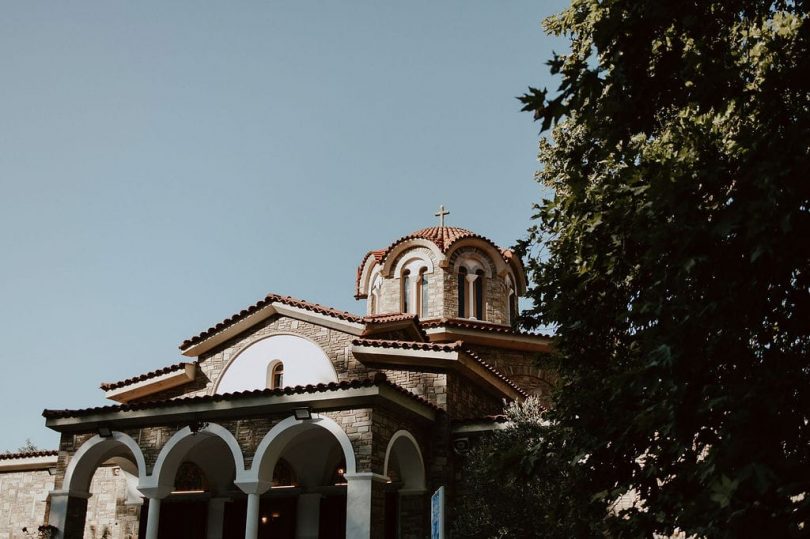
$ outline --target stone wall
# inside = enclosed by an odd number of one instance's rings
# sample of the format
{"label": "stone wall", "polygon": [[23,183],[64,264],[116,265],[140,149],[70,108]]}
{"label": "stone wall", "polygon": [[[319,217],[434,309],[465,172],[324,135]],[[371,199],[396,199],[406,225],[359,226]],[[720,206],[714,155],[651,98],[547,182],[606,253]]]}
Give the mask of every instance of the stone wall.
{"label": "stone wall", "polygon": [[141,500],[127,500],[127,483],[125,472],[117,466],[104,466],[98,468],[92,479],[90,490],[92,495],[87,501],[87,509],[84,535],[84,539],[101,539],[108,530],[107,539],[138,539],[138,527],[142,505]]}
{"label": "stone wall", "polygon": [[547,404],[549,404],[552,391],[557,382],[558,378],[551,364],[547,355],[535,352],[524,352],[471,344],[466,345],[484,361],[494,366],[531,395],[537,396]]}
{"label": "stone wall", "polygon": [[26,537],[22,530],[23,526],[35,531],[39,525],[44,524],[48,493],[53,489],[54,477],[49,474],[47,470],[36,470],[32,471],[24,471],[0,473],[0,539],[16,539]]}

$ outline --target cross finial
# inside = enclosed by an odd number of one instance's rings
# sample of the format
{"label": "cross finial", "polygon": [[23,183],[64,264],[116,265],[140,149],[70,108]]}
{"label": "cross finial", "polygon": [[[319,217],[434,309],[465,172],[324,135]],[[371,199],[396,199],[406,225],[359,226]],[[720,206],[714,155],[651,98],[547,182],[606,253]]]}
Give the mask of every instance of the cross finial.
{"label": "cross finial", "polygon": [[440,227],[444,228],[444,219],[445,215],[449,215],[450,213],[451,212],[445,210],[445,209],[443,205],[444,204],[440,205],[439,212],[435,213],[434,215],[440,218]]}

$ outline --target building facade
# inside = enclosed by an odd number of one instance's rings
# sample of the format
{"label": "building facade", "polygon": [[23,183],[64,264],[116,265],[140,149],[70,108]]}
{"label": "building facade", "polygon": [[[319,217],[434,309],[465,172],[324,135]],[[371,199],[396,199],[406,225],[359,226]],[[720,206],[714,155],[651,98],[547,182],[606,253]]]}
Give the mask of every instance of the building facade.
{"label": "building facade", "polygon": [[496,427],[504,401],[547,395],[554,376],[538,368],[536,358],[550,349],[549,337],[514,330],[519,298],[526,290],[526,277],[520,259],[480,234],[444,225],[417,231],[365,256],[356,272],[355,297],[365,301],[365,315],[352,314],[274,293],[180,344],[183,362],[101,387],[113,405],[75,410],[44,410],[46,426],[61,433],[59,451],[0,457],[0,507],[8,517],[0,523],[0,539],[23,537],[22,528],[47,522],[59,538],[313,538],[428,537],[431,494],[441,486],[446,490],[446,516],[451,519],[462,454],[470,436]]}

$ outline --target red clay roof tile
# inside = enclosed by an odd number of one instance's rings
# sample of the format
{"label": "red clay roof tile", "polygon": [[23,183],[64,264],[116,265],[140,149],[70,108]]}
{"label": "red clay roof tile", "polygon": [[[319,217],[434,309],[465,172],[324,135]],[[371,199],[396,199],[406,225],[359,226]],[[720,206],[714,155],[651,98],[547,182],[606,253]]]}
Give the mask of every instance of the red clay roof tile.
{"label": "red clay roof tile", "polygon": [[182,362],[133,377],[121,381],[113,382],[107,382],[101,383],[100,388],[105,391],[120,388],[135,383],[157,377],[166,374],[184,369],[188,362]]}
{"label": "red clay roof tile", "polygon": [[36,450],[34,451],[29,451],[10,453],[0,453],[0,460],[20,459],[29,458],[34,458],[54,456],[58,455],[58,450]]}
{"label": "red clay roof tile", "polygon": [[297,394],[308,394],[331,391],[386,385],[435,410],[441,409],[425,399],[387,380],[383,373],[378,373],[372,378],[324,384],[284,387],[284,388],[243,391],[222,394],[188,397],[164,400],[140,402],[72,410],[46,410],[42,412],[43,417],[50,419],[59,418],[78,417],[100,413],[124,411],[134,411],[164,407],[181,406],[191,403],[199,403],[237,400],[241,398],[264,396],[277,396]]}

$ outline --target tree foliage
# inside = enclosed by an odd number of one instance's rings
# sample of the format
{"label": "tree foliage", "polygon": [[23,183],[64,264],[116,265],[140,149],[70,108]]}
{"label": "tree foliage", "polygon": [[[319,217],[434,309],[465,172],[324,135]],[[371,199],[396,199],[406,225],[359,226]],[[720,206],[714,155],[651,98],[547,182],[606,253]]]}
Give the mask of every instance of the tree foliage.
{"label": "tree foliage", "polygon": [[[810,120],[810,22],[804,1],[716,0],[683,3],[669,0],[573,0],[569,8],[543,22],[547,32],[569,38],[570,53],[554,56],[549,65],[562,81],[556,94],[532,88],[521,100],[552,135],[540,145],[538,180],[553,190],[554,197],[537,205],[536,222],[525,245],[533,276],[531,325],[555,325],[562,383],[546,436],[523,456],[536,463],[534,479],[541,482],[553,479],[542,467],[565,471],[563,485],[587,495],[587,509],[576,503],[536,509],[556,512],[557,524],[547,528],[547,535],[574,536],[569,526],[584,526],[592,535],[647,536],[683,531],[705,537],[789,537],[810,534]],[[619,495],[633,491],[640,501],[624,509],[613,506]],[[581,495],[562,498],[581,502]]]}
{"label": "tree foliage", "polygon": [[[578,471],[566,465],[560,466],[562,460],[541,454],[548,427],[540,401],[533,397],[522,403],[512,403],[505,410],[507,420],[503,429],[491,431],[475,442],[471,451],[464,459],[461,485],[456,514],[452,528],[453,536],[474,539],[545,537],[549,530],[557,526],[556,515],[560,507],[576,506],[587,507],[587,499],[581,491],[571,488],[569,473]],[[589,535],[587,519],[580,519],[569,528],[571,538]],[[538,457],[543,461],[536,466]]]}

